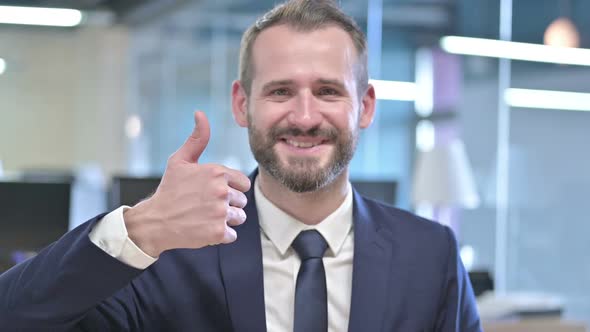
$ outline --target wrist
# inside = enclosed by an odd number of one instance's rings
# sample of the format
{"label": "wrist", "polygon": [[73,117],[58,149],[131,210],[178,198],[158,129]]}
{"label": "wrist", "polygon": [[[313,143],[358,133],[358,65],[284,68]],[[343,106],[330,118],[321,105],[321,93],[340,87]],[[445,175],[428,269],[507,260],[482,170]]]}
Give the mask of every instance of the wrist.
{"label": "wrist", "polygon": [[129,239],[140,249],[149,256],[157,259],[163,250],[158,247],[156,239],[153,237],[159,233],[155,228],[157,224],[154,221],[153,214],[149,213],[149,205],[147,201],[143,201],[133,207],[126,209],[123,213],[124,222],[127,229]]}

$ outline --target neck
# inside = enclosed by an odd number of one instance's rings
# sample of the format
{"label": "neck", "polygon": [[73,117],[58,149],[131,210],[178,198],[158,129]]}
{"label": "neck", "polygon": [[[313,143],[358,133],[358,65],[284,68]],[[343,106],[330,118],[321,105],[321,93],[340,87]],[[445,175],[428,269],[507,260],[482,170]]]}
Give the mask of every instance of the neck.
{"label": "neck", "polygon": [[314,225],[319,223],[339,207],[343,202],[347,194],[348,188],[348,169],[344,170],[336,179],[322,188],[315,191],[300,193],[294,192],[288,189],[263,169],[259,168],[258,180],[260,185],[260,188],[265,197],[275,205],[298,220],[308,225]]}

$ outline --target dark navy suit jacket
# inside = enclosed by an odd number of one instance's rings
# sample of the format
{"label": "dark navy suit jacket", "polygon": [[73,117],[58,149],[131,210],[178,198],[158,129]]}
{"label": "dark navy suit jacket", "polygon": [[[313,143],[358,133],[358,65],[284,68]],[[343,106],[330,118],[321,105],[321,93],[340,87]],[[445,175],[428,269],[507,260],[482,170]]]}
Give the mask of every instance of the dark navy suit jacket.
{"label": "dark navy suit jacket", "polygon": [[[89,241],[88,234],[101,216],[96,217],[70,232],[32,259],[18,265],[0,276],[0,331],[266,331],[265,318],[262,255],[259,226],[253,190],[249,190],[246,209],[248,221],[237,228],[238,239],[234,244],[205,247],[197,250],[174,250],[163,253],[157,262],[145,270],[138,270],[116,260]],[[462,332],[481,331],[472,289],[458,255],[456,239],[448,228],[363,197],[355,191],[353,208],[354,254],[349,332],[396,331],[404,332],[425,331]]]}

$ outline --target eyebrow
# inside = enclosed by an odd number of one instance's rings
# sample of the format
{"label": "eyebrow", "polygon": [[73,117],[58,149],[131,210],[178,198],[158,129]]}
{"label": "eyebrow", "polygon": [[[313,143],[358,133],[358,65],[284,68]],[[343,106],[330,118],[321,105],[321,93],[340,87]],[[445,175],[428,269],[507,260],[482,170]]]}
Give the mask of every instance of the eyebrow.
{"label": "eyebrow", "polygon": [[272,88],[277,86],[281,86],[294,85],[295,82],[292,80],[273,80],[263,85],[262,90],[262,91],[266,91]]}
{"label": "eyebrow", "polygon": [[[295,81],[293,80],[273,80],[263,85],[262,90],[262,91],[266,91],[274,87],[279,86],[284,86],[295,85]],[[323,84],[332,85],[340,89],[346,90],[345,84],[340,81],[336,79],[319,79],[315,81],[316,83]]]}
{"label": "eyebrow", "polygon": [[332,85],[335,86],[340,89],[345,90],[346,90],[346,88],[343,82],[340,81],[335,79],[319,79],[315,82],[322,84]]}

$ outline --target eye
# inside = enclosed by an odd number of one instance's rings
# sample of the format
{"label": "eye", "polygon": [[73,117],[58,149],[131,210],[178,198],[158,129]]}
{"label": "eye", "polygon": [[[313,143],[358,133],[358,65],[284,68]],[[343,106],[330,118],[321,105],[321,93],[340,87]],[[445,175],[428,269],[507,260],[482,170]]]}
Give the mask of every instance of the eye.
{"label": "eye", "polygon": [[319,95],[325,95],[329,96],[333,95],[337,95],[339,94],[337,90],[333,88],[329,87],[322,87],[319,91]]}
{"label": "eye", "polygon": [[289,94],[289,90],[285,88],[277,88],[279,89],[272,90],[270,93],[270,95],[275,96],[288,96]]}

